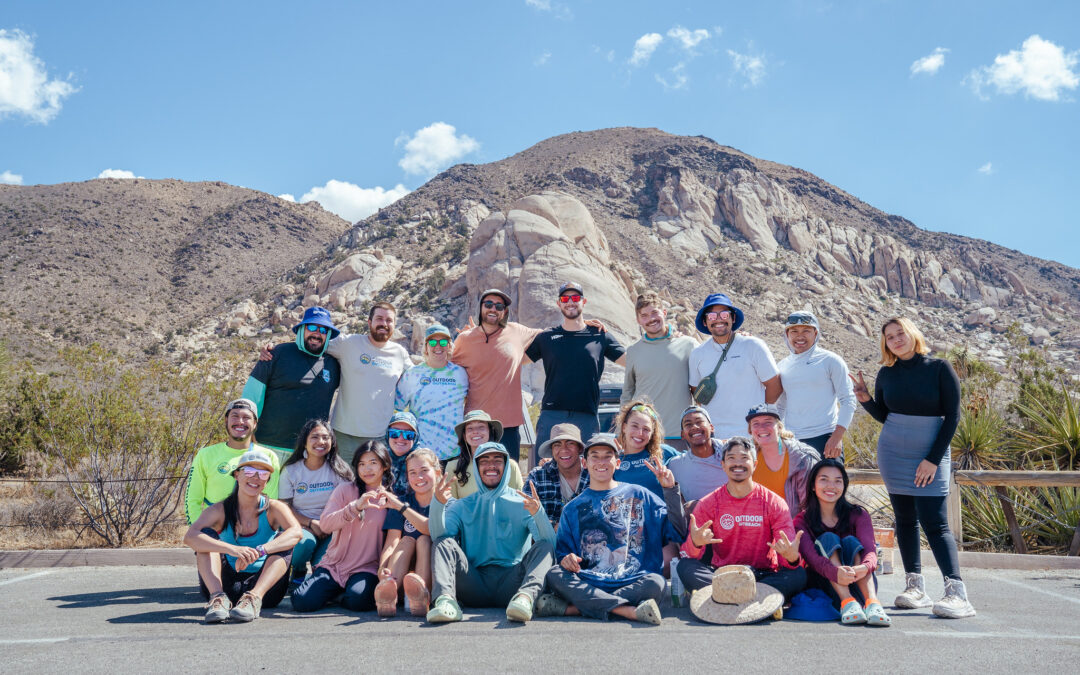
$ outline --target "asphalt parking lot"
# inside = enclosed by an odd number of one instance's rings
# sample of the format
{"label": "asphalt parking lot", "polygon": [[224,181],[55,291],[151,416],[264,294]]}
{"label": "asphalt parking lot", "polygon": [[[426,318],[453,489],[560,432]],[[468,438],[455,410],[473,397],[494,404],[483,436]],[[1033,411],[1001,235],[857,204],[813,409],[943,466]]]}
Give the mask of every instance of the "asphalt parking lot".
{"label": "asphalt parking lot", "polygon": [[[461,624],[432,626],[402,614],[393,620],[331,608],[312,615],[292,614],[287,600],[251,624],[205,625],[193,567],[83,567],[40,569],[0,569],[0,662],[5,673],[80,672],[334,672],[360,670],[371,672],[566,672],[614,673],[711,671],[782,672],[864,671],[879,672],[1074,672],[1080,657],[1080,571],[966,570],[970,596],[979,613],[975,618],[949,621],[933,617],[929,611],[889,611],[895,622],[889,629],[784,621],[732,628],[701,624],[685,609],[664,606],[664,624],[658,627],[577,619],[537,619],[524,625],[508,623],[498,610],[469,611]],[[888,608],[902,584],[902,574],[882,575],[880,596]],[[940,576],[930,567],[927,590],[936,598],[942,591]]]}

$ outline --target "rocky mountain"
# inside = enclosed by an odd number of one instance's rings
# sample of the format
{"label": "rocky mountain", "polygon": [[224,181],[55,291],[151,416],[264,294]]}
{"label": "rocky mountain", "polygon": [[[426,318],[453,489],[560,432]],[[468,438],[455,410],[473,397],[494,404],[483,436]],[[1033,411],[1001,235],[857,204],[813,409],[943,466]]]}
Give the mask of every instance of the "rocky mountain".
{"label": "rocky mountain", "polygon": [[243,299],[265,300],[268,289],[281,287],[282,279],[312,260],[325,261],[327,247],[348,229],[350,224],[315,204],[293,205],[270,195],[217,182],[190,183],[174,180],[105,180],[27,187],[0,185],[0,295],[5,299],[0,337],[11,341],[14,352],[47,359],[62,343],[98,341],[135,353],[157,351],[168,339]]}

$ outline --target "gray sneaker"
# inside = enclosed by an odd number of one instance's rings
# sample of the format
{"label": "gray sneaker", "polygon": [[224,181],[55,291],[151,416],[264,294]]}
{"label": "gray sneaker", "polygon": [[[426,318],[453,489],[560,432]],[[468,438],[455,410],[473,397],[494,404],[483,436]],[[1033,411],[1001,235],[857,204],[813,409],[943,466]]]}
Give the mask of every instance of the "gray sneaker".
{"label": "gray sneaker", "polygon": [[906,589],[894,599],[894,603],[897,608],[906,609],[916,609],[920,608],[931,607],[934,603],[925,592],[925,581],[923,575],[916,573],[906,573]]}
{"label": "gray sneaker", "polygon": [[953,619],[971,617],[977,613],[967,598],[965,585],[962,580],[945,578],[945,596],[939,601],[933,605],[933,614],[940,617]]}
{"label": "gray sneaker", "polygon": [[229,613],[229,617],[236,621],[245,622],[249,622],[259,617],[261,609],[261,598],[248,592],[242,596],[235,606]]}
{"label": "gray sneaker", "polygon": [[206,606],[207,611],[204,619],[206,623],[220,623],[226,621],[229,617],[229,611],[232,606],[231,602],[225,593],[221,592],[211,597]]}

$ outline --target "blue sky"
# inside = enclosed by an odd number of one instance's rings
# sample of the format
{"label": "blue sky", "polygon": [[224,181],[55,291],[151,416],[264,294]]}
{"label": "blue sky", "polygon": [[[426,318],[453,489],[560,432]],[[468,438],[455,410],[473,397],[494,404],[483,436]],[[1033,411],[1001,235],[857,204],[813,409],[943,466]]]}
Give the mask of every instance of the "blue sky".
{"label": "blue sky", "polygon": [[605,2],[581,0],[501,0],[497,2],[115,2],[101,3],[6,0],[0,12],[0,182],[26,185],[87,180],[104,174],[223,181],[301,200],[314,198],[355,221],[456,162],[494,162],[555,134],[616,126],[656,127],[677,134],[704,135],[755,156],[803,168],[889,213],[905,216],[921,227],[974,236],[1080,268],[1074,199],[1080,180],[1080,4],[1063,2],[858,2],[791,0],[780,2]]}

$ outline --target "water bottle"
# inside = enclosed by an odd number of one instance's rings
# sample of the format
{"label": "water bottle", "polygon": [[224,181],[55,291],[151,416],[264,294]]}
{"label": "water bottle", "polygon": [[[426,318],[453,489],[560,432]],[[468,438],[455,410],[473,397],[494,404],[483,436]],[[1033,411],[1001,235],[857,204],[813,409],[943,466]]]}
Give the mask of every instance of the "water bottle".
{"label": "water bottle", "polygon": [[684,586],[677,572],[677,568],[680,558],[676,557],[671,560],[670,565],[670,577],[671,601],[673,607],[683,607],[687,605],[687,594]]}

